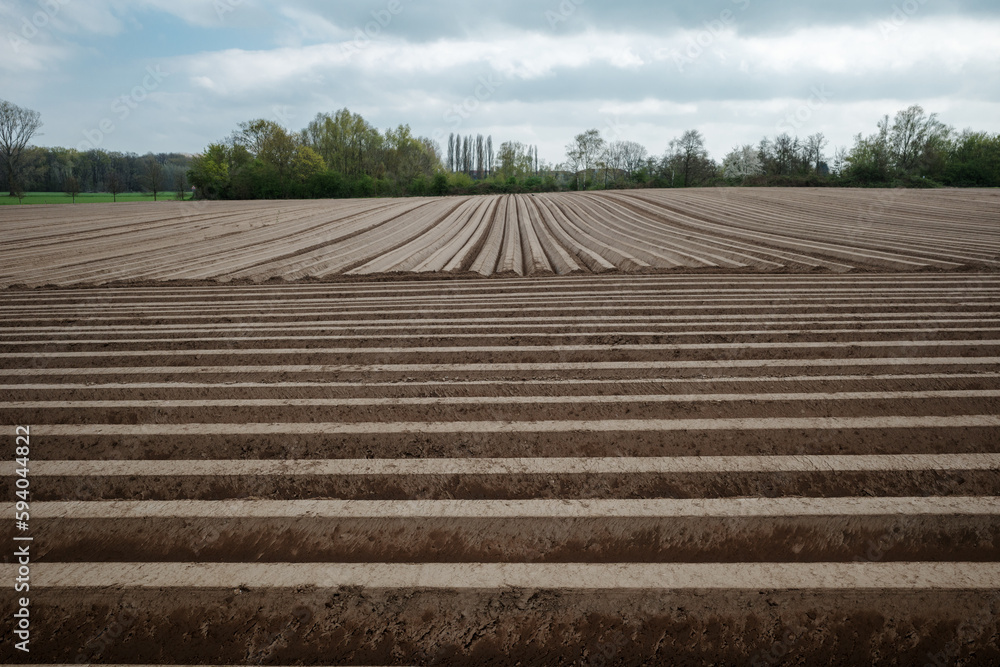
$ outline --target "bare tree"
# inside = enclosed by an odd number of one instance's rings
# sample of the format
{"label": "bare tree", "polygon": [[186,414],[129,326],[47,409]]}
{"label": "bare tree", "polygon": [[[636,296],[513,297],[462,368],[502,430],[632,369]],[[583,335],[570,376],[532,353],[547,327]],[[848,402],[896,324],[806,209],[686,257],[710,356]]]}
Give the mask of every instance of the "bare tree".
{"label": "bare tree", "polygon": [[927,115],[921,106],[915,105],[896,113],[889,138],[889,147],[897,171],[904,174],[911,173],[917,169],[928,153],[932,152],[948,134],[949,128],[939,121],[936,114]]}
{"label": "bare tree", "polygon": [[75,197],[80,195],[81,190],[80,185],[77,179],[72,176],[70,176],[65,179],[64,190],[67,195],[71,196],[72,201],[75,205]]}
{"label": "bare tree", "polygon": [[[630,177],[631,173],[629,169],[630,160],[634,160],[636,156],[631,154],[635,152],[637,156],[636,147],[643,148],[636,143],[618,140],[609,143],[604,151],[602,161],[604,162],[606,170],[605,185],[607,188],[607,171],[609,170],[614,173],[614,182],[618,182],[622,173]],[[646,149],[642,149],[643,157]]]}
{"label": "bare tree", "polygon": [[645,165],[648,155],[647,149],[639,143],[632,141],[626,141],[621,143],[621,160],[622,168],[625,172],[628,178],[632,179],[639,170]]}
{"label": "bare tree", "polygon": [[107,177],[106,187],[108,191],[113,197],[113,202],[117,202],[117,195],[123,192],[123,185],[117,173],[113,172]]}
{"label": "bare tree", "polygon": [[797,138],[793,138],[785,132],[774,139],[774,156],[776,173],[780,175],[789,173],[799,148],[799,143]]}
{"label": "bare tree", "polygon": [[682,179],[682,186],[687,187],[695,184],[707,169],[709,162],[704,143],[704,138],[698,130],[688,130],[678,139],[671,140],[666,161],[673,173],[680,172]]}
{"label": "bare tree", "polygon": [[11,196],[18,198],[18,203],[21,204],[25,195],[24,189],[19,180],[11,181]]}
{"label": "bare tree", "polygon": [[623,169],[624,155],[624,147],[625,141],[617,140],[608,143],[605,148],[602,158],[609,168],[617,170]]}
{"label": "bare tree", "polygon": [[758,151],[758,158],[764,173],[770,174],[774,173],[774,149],[771,140],[766,136],[760,140]]}
{"label": "bare tree", "polygon": [[808,156],[810,166],[818,172],[820,168],[820,163],[824,162],[823,149],[828,145],[828,141],[823,133],[818,133],[807,137],[805,145],[805,150]]}
{"label": "bare tree", "polygon": [[847,164],[848,150],[844,145],[835,149],[833,165],[833,173],[839,176],[842,175]]}
{"label": "bare tree", "polygon": [[475,147],[476,164],[477,178],[481,179],[484,177],[485,165],[485,144],[483,135],[479,134],[476,138]]}
{"label": "bare tree", "polygon": [[174,180],[175,198],[180,201],[186,200],[185,199],[186,179],[184,173],[177,173]]}
{"label": "bare tree", "polygon": [[495,160],[495,155],[492,137],[490,134],[486,140],[486,165],[487,175],[492,175],[494,170]]}
{"label": "bare tree", "polygon": [[[591,170],[600,157],[605,145],[605,141],[601,136],[599,130],[592,129],[576,136],[573,142],[567,145],[567,157],[577,171],[581,166],[584,171],[584,186]],[[578,176],[578,190],[579,186],[579,174]]]}
{"label": "bare tree", "polygon": [[10,196],[17,196],[14,187],[15,183],[20,181],[20,175],[25,149],[31,139],[42,125],[39,112],[23,108],[4,100],[0,100],[0,163],[8,179],[10,186]]}
{"label": "bare tree", "polygon": [[163,173],[162,164],[152,155],[147,158],[144,170],[144,176],[143,180],[147,190],[151,192],[154,197],[154,201],[157,201],[157,196],[162,187]]}
{"label": "bare tree", "polygon": [[580,174],[583,163],[583,154],[579,147],[575,144],[567,144],[566,151],[567,162],[576,176],[577,185],[576,189],[580,191]]}

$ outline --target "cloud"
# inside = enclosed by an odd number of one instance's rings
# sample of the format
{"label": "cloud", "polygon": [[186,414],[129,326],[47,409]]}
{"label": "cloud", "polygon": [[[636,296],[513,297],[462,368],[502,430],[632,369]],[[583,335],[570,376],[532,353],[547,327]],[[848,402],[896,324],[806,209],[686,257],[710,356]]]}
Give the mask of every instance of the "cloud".
{"label": "cloud", "polygon": [[[945,3],[920,0],[787,3],[774,0],[711,0],[705,3],[574,0],[513,0],[504,3],[418,2],[414,0],[365,0],[333,3],[317,0],[56,0],[62,9],[16,54],[7,39],[0,48],[0,74],[5,97],[43,112],[49,144],[76,145],[150,65],[162,65],[172,75],[104,144],[108,149],[196,151],[229,134],[238,122],[257,117],[274,118],[298,130],[317,113],[348,107],[383,128],[409,122],[416,134],[439,137],[453,131],[493,133],[495,139],[536,143],[550,162],[562,161],[563,146],[577,133],[593,126],[643,143],[654,153],[661,153],[671,138],[694,126],[704,132],[714,155],[789,127],[793,133],[827,132],[833,145],[848,143],[855,132],[871,132],[878,117],[919,101],[951,124],[1000,131],[1000,3],[966,0]],[[16,28],[40,6],[33,1],[0,3],[0,22]]]}
{"label": "cloud", "polygon": [[320,14],[291,6],[284,6],[279,11],[281,16],[285,19],[287,23],[279,39],[288,46],[300,46],[305,43],[332,41],[340,42],[354,38],[350,31],[337,25]]}

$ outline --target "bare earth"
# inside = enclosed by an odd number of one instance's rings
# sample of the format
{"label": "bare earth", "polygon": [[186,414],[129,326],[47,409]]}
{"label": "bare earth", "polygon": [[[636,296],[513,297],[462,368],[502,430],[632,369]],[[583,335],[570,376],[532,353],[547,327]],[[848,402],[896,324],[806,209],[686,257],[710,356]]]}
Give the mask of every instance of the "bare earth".
{"label": "bare earth", "polygon": [[[412,200],[87,206],[0,211],[0,286],[25,286],[0,291],[0,422],[32,427],[32,663],[368,665],[1000,664],[1000,230],[1000,193],[708,190]],[[14,456],[0,462],[6,516],[0,537],[13,545]],[[10,620],[0,626],[0,662],[27,663],[13,648]],[[0,570],[13,583],[17,561],[7,548]],[[11,610],[17,596],[7,585],[0,599]]]}
{"label": "bare earth", "polygon": [[332,279],[342,276],[380,276],[397,273],[467,275],[566,275],[575,273],[716,271],[739,272],[986,270],[1000,269],[1000,244],[995,223],[1000,217],[1000,192],[985,190],[943,191],[718,189],[407,199],[271,202],[179,202],[69,206],[5,207],[0,213],[4,241],[0,253],[0,285],[66,285],[171,281],[244,281]]}

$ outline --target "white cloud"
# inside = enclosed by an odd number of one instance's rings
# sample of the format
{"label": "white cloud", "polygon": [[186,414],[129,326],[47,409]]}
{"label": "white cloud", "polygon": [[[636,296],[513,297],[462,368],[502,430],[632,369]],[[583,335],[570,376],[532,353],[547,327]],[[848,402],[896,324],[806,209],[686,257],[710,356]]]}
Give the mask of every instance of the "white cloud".
{"label": "white cloud", "polygon": [[[929,6],[884,31],[886,17],[824,26],[808,21],[770,32],[751,31],[769,13],[764,1],[756,1],[731,24],[711,31],[703,23],[713,12],[689,22],[652,20],[654,10],[608,29],[595,15],[626,15],[628,1],[610,8],[587,2],[555,30],[549,30],[537,5],[532,16],[498,18],[508,5],[482,7],[482,26],[464,5],[460,21],[444,15],[450,3],[414,4],[369,36],[354,38],[389,0],[333,5],[313,1],[218,0],[176,0],[71,0],[22,53],[15,54],[6,40],[0,46],[0,69],[5,94],[24,106],[45,109],[47,142],[75,145],[82,130],[104,114],[123,77],[135,76],[161,44],[182,45],[169,52],[183,55],[158,59],[174,75],[136,117],[121,125],[107,144],[112,149],[196,151],[230,132],[240,120],[271,116],[275,107],[289,108],[292,129],[300,129],[315,113],[347,106],[381,127],[408,122],[418,134],[453,131],[494,133],[494,139],[538,143],[546,160],[561,162],[563,145],[584,128],[617,126],[622,137],[642,142],[655,154],[686,128],[702,129],[716,158],[733,146],[776,134],[788,115],[797,118],[793,133],[827,132],[832,144],[849,143],[853,133],[873,131],[876,119],[918,101],[948,123],[1000,131],[1000,18],[941,13]],[[16,26],[33,1],[0,4],[0,22]],[[139,26],[164,40],[145,49],[128,46]],[[819,108],[810,105],[811,89],[829,84],[834,96]],[[447,113],[471,99],[475,109],[460,116],[458,128]],[[477,100],[481,77],[503,84]],[[135,62],[107,62],[132,48]],[[182,21],[163,21],[172,32],[156,33],[165,15]],[[184,145],[148,145],[159,137]],[[185,46],[203,37],[202,49]],[[690,60],[678,68],[676,53]],[[69,93],[65,80],[80,82]],[[230,30],[246,24],[252,31]]]}
{"label": "white cloud", "polygon": [[296,8],[292,6],[281,6],[280,15],[286,19],[289,24],[279,35],[279,41],[287,46],[299,46],[304,42],[327,41],[341,41],[353,38],[352,33],[330,21],[321,15],[313,12]]}
{"label": "white cloud", "polygon": [[701,64],[710,69],[704,54],[723,47],[728,59],[741,63],[741,69],[787,74],[807,70],[819,72],[863,74],[889,70],[911,70],[928,63],[943,63],[957,71],[969,63],[1000,64],[1000,20],[913,18],[887,38],[875,24],[859,27],[809,27],[778,35],[741,36],[729,31],[709,40],[707,31],[684,31],[668,39],[668,44],[653,52],[659,61],[674,61],[676,53],[690,60],[692,67]]}
{"label": "white cloud", "polygon": [[[971,64],[992,65],[1000,64],[1000,41],[992,38],[1000,32],[1000,22],[952,20],[942,33],[941,20],[913,20],[906,26],[907,40],[899,42],[883,38],[874,26],[867,28],[839,28],[803,30],[772,37],[741,37],[728,31],[700,51],[687,49],[699,33],[682,31],[666,37],[653,37],[643,33],[619,34],[588,32],[566,36],[532,33],[506,34],[485,42],[471,39],[444,39],[428,43],[412,43],[386,33],[382,37],[303,46],[289,46],[266,50],[229,50],[186,57],[186,69],[199,74],[210,72],[214,81],[225,81],[218,91],[237,93],[270,88],[277,83],[314,73],[323,74],[349,70],[363,77],[402,73],[413,77],[434,76],[446,71],[473,73],[487,67],[510,79],[530,80],[548,77],[559,71],[603,66],[636,71],[649,66],[672,68],[678,53],[692,61],[677,70],[679,74],[710,75],[721,70],[789,75],[811,72],[814,78],[827,74],[867,74],[911,72],[927,65],[944,66],[956,72]],[[317,24],[316,33],[341,32],[336,26]]]}
{"label": "white cloud", "polygon": [[695,114],[698,110],[697,104],[691,103],[678,103],[668,100],[648,98],[638,102],[605,102],[598,107],[598,114],[618,116],[678,116]]}
{"label": "white cloud", "polygon": [[466,78],[484,69],[490,69],[507,78],[529,80],[550,76],[558,70],[570,68],[585,68],[603,64],[617,68],[634,70],[648,64],[638,52],[651,50],[651,38],[632,35],[583,34],[566,37],[527,33],[507,36],[486,43],[475,40],[441,40],[420,45],[387,36],[380,39],[350,39],[338,43],[283,47],[266,50],[250,51],[237,49],[193,55],[180,59],[180,67],[199,77],[211,76],[213,81],[226,81],[215,90],[224,93],[244,93],[256,90],[271,90],[274,85],[310,74],[333,73],[348,69],[360,76],[380,76],[387,73],[432,76],[448,71],[463,71]]}

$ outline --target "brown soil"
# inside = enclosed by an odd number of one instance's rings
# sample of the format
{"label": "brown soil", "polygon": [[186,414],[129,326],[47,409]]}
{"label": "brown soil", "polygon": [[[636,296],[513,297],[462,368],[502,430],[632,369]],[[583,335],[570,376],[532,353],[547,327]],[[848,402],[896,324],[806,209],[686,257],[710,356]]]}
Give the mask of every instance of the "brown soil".
{"label": "brown soil", "polygon": [[[854,200],[812,193],[823,215],[802,216],[803,194],[748,194],[725,242],[753,245],[757,259],[798,252],[798,241],[825,245],[805,257],[832,263],[870,249],[894,256],[857,260],[861,269],[890,271],[899,258],[939,263],[967,253],[984,272],[733,275],[579,275],[570,278],[375,282],[237,286],[9,290],[0,294],[0,422],[32,426],[32,662],[141,664],[630,665],[661,664],[999,664],[1000,586],[947,589],[913,576],[902,587],[825,589],[794,584],[762,588],[513,588],[500,577],[483,587],[288,586],[272,572],[284,563],[333,567],[339,564],[538,565],[722,564],[733,573],[757,563],[776,573],[787,563],[821,569],[853,563],[864,573],[889,564],[909,574],[930,563],[961,573],[1000,563],[1000,470],[971,465],[957,454],[1000,454],[1000,282],[989,267],[997,236],[979,220],[994,213],[996,197],[980,192],[969,206],[957,198],[918,196],[904,202],[905,216],[928,215],[905,240],[895,213],[868,237],[839,242]],[[414,474],[410,472],[346,473],[115,474],[72,474],[78,462],[123,461],[309,461],[522,458],[858,456],[940,454],[941,466],[850,470],[827,466],[789,471]],[[560,516],[554,510],[529,517],[381,515],[369,518],[288,512],[252,517],[237,503],[230,515],[182,510],[168,516],[118,516],[101,508],[154,507],[156,501],[431,500],[542,500],[557,508],[571,501],[660,499],[872,499],[883,503],[875,513],[740,515]],[[30,274],[50,272],[52,282],[97,281],[119,250],[102,247],[145,226],[133,258],[121,263],[123,280],[143,281],[135,266],[196,274],[157,240],[188,225],[135,208],[135,219],[57,221],[49,230],[25,220],[0,219],[13,232],[7,280],[33,284]],[[521,267],[540,266],[532,250],[559,239],[570,213],[593,220],[618,206],[646,219],[621,218],[664,243],[674,228],[699,235],[733,203],[688,193],[672,201],[643,193],[518,205],[552,237],[498,245],[496,253],[522,248]],[[358,243],[403,204],[365,203],[321,213],[305,204],[233,205],[232,225],[250,215],[295,215],[295,242],[262,261],[253,246],[225,252],[275,274],[303,271],[294,243],[315,254],[337,249],[317,239],[334,227]],[[160,567],[263,563],[272,573],[237,588],[214,581],[154,588],[95,585],[86,568],[113,573],[131,562]],[[431,202],[413,209],[415,227],[430,235],[457,210]],[[974,512],[914,510],[916,499],[974,503]],[[83,563],[72,581],[46,583],[46,567]],[[0,662],[17,662],[8,623],[1,629]],[[263,240],[274,230],[261,224],[226,239]],[[0,484],[9,501],[16,490],[12,459]],[[751,234],[776,235],[784,225],[789,241],[754,242]],[[95,257],[71,259],[69,248],[82,243]],[[951,227],[936,226],[948,207],[955,209]],[[0,534],[9,544],[15,529],[9,521]],[[52,263],[34,263],[44,246]]]}

